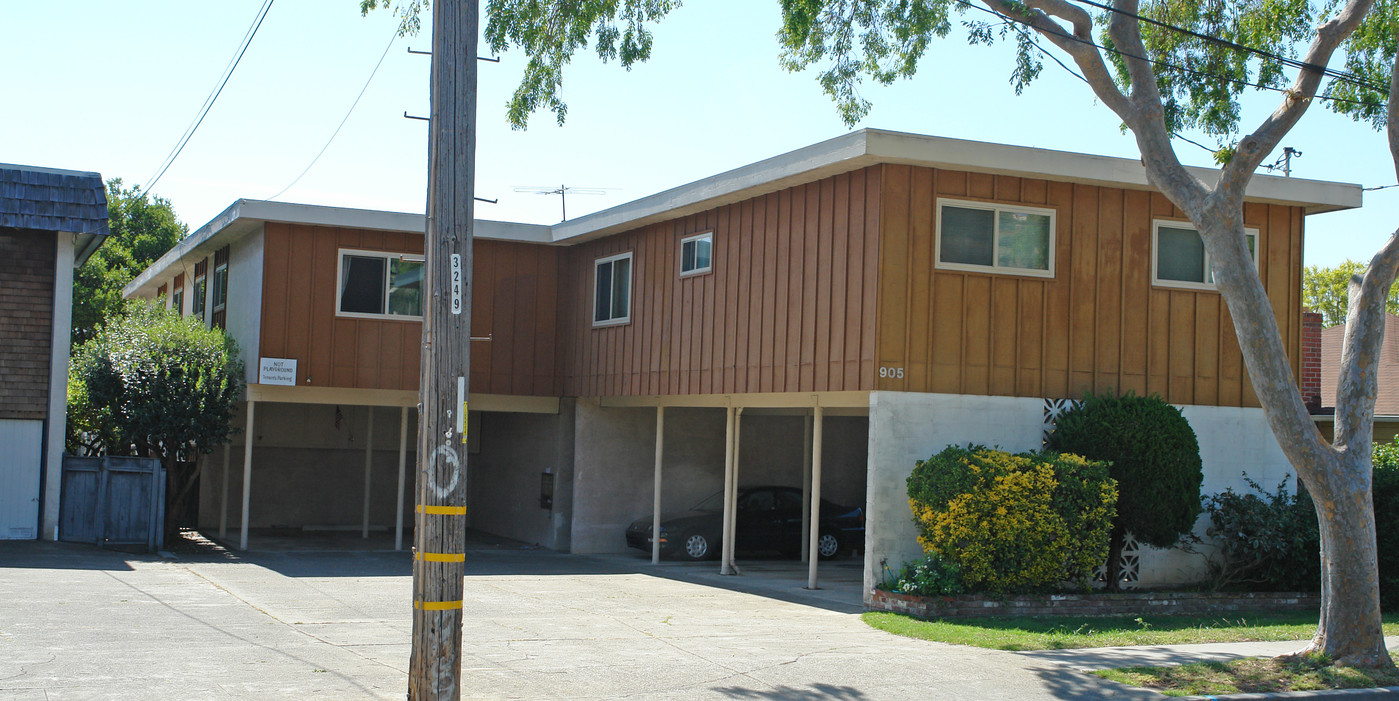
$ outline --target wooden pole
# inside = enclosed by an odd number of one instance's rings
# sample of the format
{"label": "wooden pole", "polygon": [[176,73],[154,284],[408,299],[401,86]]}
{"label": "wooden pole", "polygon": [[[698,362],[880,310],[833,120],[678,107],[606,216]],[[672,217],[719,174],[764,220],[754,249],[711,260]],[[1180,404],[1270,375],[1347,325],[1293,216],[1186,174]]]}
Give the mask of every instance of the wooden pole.
{"label": "wooden pole", "polygon": [[364,480],[363,499],[362,538],[366,540],[369,536],[369,521],[371,497],[372,465],[374,418],[374,407],[370,406],[367,408],[367,422],[365,444]]}
{"label": "wooden pole", "polygon": [[250,519],[250,497],[253,445],[255,437],[254,433],[255,419],[255,401],[250,399],[246,403],[246,421],[244,463],[240,541],[239,549],[247,551]]}
{"label": "wooden pole", "polygon": [[402,550],[404,516],[403,511],[406,475],[406,456],[408,417],[408,407],[401,407],[401,416],[399,450],[395,530],[395,550]]}
{"label": "wooden pole", "polygon": [[413,622],[408,696],[411,701],[460,698],[461,650],[467,479],[466,402],[469,371],[476,94],[477,49],[479,13],[477,0],[437,0],[432,3],[432,55],[428,193],[426,215],[420,404],[413,576]]}
{"label": "wooden pole", "polygon": [[652,564],[659,564],[660,558],[660,552],[662,481],[662,460],[664,444],[664,406],[658,406],[656,417],[656,438],[653,489],[652,559]]}
{"label": "wooden pole", "polygon": [[807,589],[813,590],[818,589],[817,573],[819,557],[818,550],[819,542],[821,489],[822,469],[822,450],[824,407],[816,406],[814,412],[812,443],[812,470],[810,504],[810,512],[808,562],[809,569]]}

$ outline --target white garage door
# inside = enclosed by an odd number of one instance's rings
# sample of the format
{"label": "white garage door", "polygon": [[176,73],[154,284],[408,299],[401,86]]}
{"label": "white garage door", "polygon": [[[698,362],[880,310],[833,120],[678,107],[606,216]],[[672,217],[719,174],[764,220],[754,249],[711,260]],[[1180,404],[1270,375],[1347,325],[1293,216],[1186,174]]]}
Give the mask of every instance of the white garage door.
{"label": "white garage door", "polygon": [[43,434],[43,421],[0,419],[0,539],[33,539],[37,537]]}

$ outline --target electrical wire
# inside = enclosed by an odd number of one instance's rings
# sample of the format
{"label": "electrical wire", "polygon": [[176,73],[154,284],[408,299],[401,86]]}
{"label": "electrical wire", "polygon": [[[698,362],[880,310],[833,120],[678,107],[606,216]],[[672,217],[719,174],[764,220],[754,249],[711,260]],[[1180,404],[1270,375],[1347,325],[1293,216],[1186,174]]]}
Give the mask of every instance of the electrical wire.
{"label": "electrical wire", "polygon": [[1343,72],[1324,66],[1309,63],[1213,36],[1197,32],[1092,0],[1077,0],[1078,2],[1142,21],[1159,27],[1228,48],[1270,59],[1295,68],[1317,72],[1335,79],[1386,94],[1389,89],[1362,80],[1352,74]]}
{"label": "electrical wire", "polygon": [[398,37],[397,26],[394,31],[388,44],[354,101],[338,125],[325,144],[300,174],[290,183],[267,200],[275,200],[299,182],[309,171],[326,151],[346,123],[363,96],[382,64],[390,49]]}
{"label": "electrical wire", "polygon": [[266,0],[244,38],[234,58],[226,69],[216,87],[201,107],[195,119],[182,135],[170,153],[144,188],[143,192],[151,192],[155,185],[178,157],[211,109],[247,50],[275,0]]}

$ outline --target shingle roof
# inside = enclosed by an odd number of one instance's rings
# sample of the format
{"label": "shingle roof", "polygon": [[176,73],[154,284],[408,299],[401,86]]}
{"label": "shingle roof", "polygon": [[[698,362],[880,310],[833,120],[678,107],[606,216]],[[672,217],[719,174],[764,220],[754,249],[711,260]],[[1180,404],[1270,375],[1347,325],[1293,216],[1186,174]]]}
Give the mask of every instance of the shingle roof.
{"label": "shingle roof", "polygon": [[0,164],[0,227],[49,231],[57,231],[104,236],[109,234],[105,187],[99,173]]}
{"label": "shingle roof", "polygon": [[[1399,316],[1387,314],[1385,331],[1379,360],[1377,396],[1375,410],[1376,416],[1399,416]],[[1321,394],[1323,407],[1335,407],[1344,330],[1344,325],[1321,330]]]}

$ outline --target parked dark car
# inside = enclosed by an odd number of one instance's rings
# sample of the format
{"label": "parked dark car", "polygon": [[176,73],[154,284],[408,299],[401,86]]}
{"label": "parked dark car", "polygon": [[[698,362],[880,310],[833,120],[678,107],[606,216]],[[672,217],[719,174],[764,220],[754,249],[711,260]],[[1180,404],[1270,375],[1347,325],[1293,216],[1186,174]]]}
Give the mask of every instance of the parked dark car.
{"label": "parked dark car", "polygon": [[[802,490],[790,487],[765,486],[742,488],[738,490],[735,552],[777,552],[787,556],[800,556],[802,537]],[[721,550],[723,495],[721,491],[702,501],[686,513],[661,521],[661,555],[679,555],[692,560],[702,560],[717,557]],[[840,506],[823,498],[820,511],[817,550],[820,559],[832,559],[849,550],[862,549],[864,542],[864,508]],[[651,552],[652,516],[635,520],[626,530],[627,546]]]}

